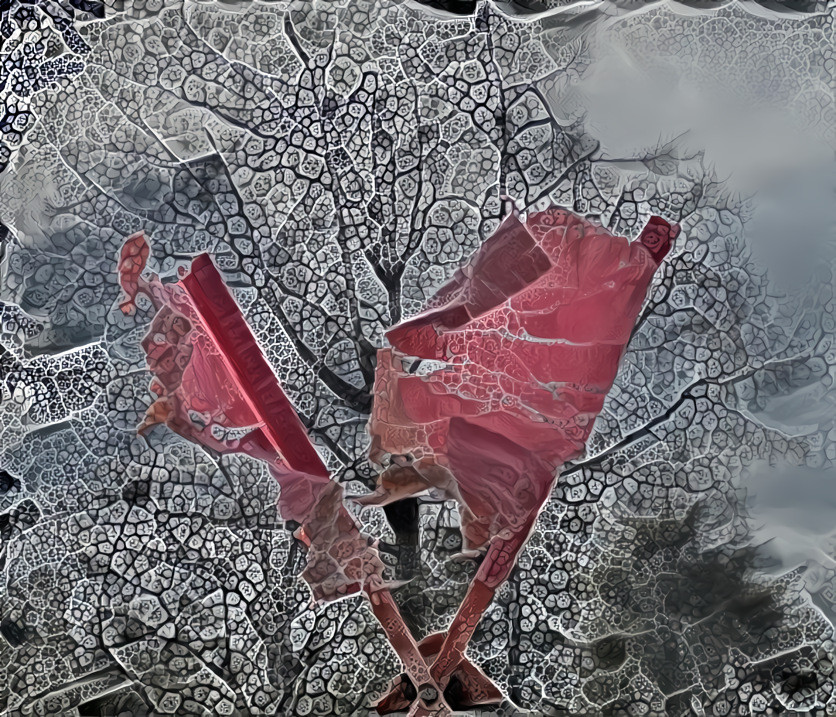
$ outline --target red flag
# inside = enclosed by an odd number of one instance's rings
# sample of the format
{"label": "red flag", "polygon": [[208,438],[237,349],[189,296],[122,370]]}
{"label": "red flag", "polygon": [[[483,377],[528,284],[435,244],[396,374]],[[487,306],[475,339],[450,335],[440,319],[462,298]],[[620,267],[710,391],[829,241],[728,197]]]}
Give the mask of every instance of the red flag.
{"label": "red flag", "polygon": [[[652,277],[680,229],[652,216],[637,242],[631,242],[590,221],[555,206],[521,221],[515,212],[436,296],[433,308],[387,332],[392,348],[379,351],[371,422],[371,459],[384,468],[377,491],[359,502],[379,505],[424,491],[460,501],[465,547],[488,549],[475,580],[439,652],[432,674],[443,688],[455,670],[462,672],[464,648],[496,588],[507,578],[550,491],[558,467],[582,454],[595,420],[612,385]],[[386,709],[403,708],[403,691],[394,690],[385,702]]]}
{"label": "red flag", "polygon": [[[148,296],[157,311],[143,345],[153,377],[151,389],[159,396],[147,413],[140,432],[162,422],[185,438],[220,453],[240,452],[268,463],[281,488],[279,507],[282,517],[302,524],[296,534],[307,546],[307,565],[302,576],[310,585],[316,600],[332,600],[360,591],[367,593],[373,610],[414,683],[434,690],[428,667],[384,583],[382,563],[372,541],[362,533],[344,505],[342,487],[331,479],[299,418],[272,371],[238,307],[208,255],[199,255],[177,283],[164,284],[157,276],[142,277],[150,250],[142,233],[130,236],[122,250],[118,271],[127,298],[121,305],[126,312],[133,311],[139,292]],[[445,714],[449,711],[438,689],[435,699],[420,703],[427,714]]]}

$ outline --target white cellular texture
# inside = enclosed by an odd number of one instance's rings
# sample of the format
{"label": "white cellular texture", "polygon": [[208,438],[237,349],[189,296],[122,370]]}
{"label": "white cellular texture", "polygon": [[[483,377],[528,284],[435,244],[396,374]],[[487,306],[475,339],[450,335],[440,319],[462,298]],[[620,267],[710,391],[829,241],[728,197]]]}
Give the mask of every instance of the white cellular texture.
{"label": "white cellular texture", "polygon": [[[834,99],[836,5],[831,1],[640,2],[483,2],[463,16],[395,0],[107,0],[10,0],[0,3],[0,709],[3,715],[365,715],[401,668],[362,597],[316,607],[299,575],[304,556],[275,509],[279,490],[262,465],[245,458],[212,456],[161,426],[142,439],[135,430],[152,398],[141,342],[153,311],[147,302],[132,317],[121,314],[115,262],[125,236],[143,229],[153,247],[149,268],[169,279],[198,252],[211,252],[318,447],[349,493],[366,492],[375,478],[365,458],[375,354],[386,328],[415,313],[497,226],[506,194],[527,212],[556,202],[632,238],[652,213],[682,224],[682,234],[660,270],[584,459],[565,471],[511,580],[485,615],[468,653],[509,697],[495,714],[660,715],[836,714],[833,622],[836,617],[836,375]],[[394,593],[417,637],[447,627],[476,565],[453,557],[462,547],[455,505],[421,501],[416,540],[374,508],[360,515],[395,578],[412,579]]]}

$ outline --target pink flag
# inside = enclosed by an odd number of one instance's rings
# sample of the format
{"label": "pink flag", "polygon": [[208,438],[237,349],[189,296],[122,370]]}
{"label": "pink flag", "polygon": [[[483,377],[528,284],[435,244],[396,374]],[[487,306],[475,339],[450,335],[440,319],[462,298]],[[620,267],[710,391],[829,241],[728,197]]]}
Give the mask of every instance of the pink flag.
{"label": "pink flag", "polygon": [[[582,454],[595,420],[612,385],[652,277],[680,229],[654,216],[634,243],[568,211],[554,207],[523,220],[513,212],[468,263],[436,294],[432,309],[391,329],[387,335],[393,347],[378,352],[374,408],[370,423],[372,460],[383,468],[376,492],[359,499],[361,503],[380,505],[425,491],[460,502],[465,547],[489,551],[441,649],[436,635],[422,646],[426,655],[439,653],[432,674],[442,688],[457,669],[463,679],[464,649],[495,589],[507,578],[541,508],[547,498],[559,467]],[[382,712],[404,708],[403,691],[394,690],[383,704]]]}
{"label": "pink flag", "polygon": [[281,488],[279,510],[284,518],[302,524],[295,534],[307,547],[307,565],[302,575],[317,600],[327,601],[363,591],[413,683],[423,686],[422,694],[436,695],[430,700],[418,699],[425,714],[449,714],[445,700],[433,684],[428,668],[383,579],[383,565],[372,540],[362,534],[343,502],[343,488],[331,478],[298,416],[261,351],[244,318],[208,255],[198,256],[177,283],[163,283],[155,275],[147,279],[142,275],[150,252],[143,234],[130,236],[122,250],[118,270],[126,298],[121,305],[124,312],[132,313],[140,292],[148,297],[157,311],[143,345],[153,377],[151,389],[160,397],[151,405],[139,430],[144,431],[162,422],[187,439],[219,453],[240,452],[266,462]]}

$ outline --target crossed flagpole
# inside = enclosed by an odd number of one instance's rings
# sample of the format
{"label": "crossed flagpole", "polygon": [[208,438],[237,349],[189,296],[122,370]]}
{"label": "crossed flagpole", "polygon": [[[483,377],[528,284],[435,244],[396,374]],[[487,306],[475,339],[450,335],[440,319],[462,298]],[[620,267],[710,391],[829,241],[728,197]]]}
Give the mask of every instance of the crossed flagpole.
{"label": "crossed flagpole", "polygon": [[[132,313],[138,294],[147,295],[156,311],[143,345],[153,377],[151,388],[158,395],[139,431],[162,422],[185,438],[220,453],[240,452],[266,462],[281,488],[279,509],[284,519],[300,524],[294,535],[307,547],[307,565],[303,575],[317,600],[330,600],[363,591],[405,670],[376,708],[382,714],[403,710],[414,716],[447,715],[454,709],[501,702],[503,694],[465,655],[466,647],[499,586],[508,579],[550,493],[559,466],[580,454],[612,383],[650,281],[679,230],[658,217],[651,218],[637,243],[629,241],[555,206],[522,222],[514,210],[470,261],[437,295],[437,307],[388,331],[391,348],[380,349],[375,377],[371,459],[381,467],[377,491],[358,500],[362,505],[381,505],[432,489],[461,503],[465,545],[485,555],[446,634],[437,633],[417,642],[405,624],[386,582],[373,540],[363,535],[345,505],[341,485],[333,481],[210,257],[204,253],[172,284],[144,274],[150,248],[141,231],[125,240],[117,271],[126,297],[121,309]],[[429,371],[417,370],[423,360],[431,362]]]}

